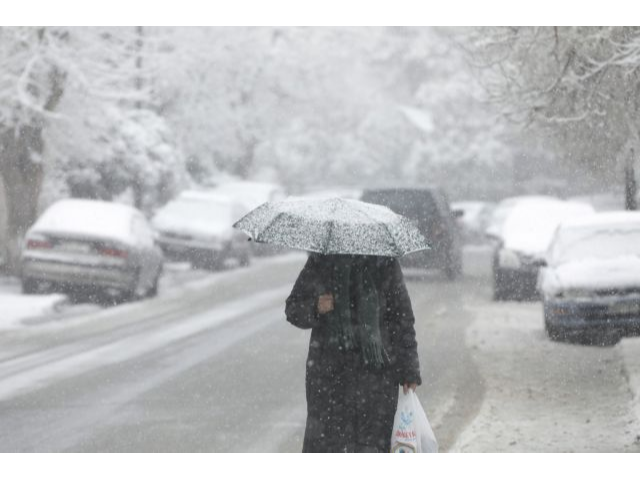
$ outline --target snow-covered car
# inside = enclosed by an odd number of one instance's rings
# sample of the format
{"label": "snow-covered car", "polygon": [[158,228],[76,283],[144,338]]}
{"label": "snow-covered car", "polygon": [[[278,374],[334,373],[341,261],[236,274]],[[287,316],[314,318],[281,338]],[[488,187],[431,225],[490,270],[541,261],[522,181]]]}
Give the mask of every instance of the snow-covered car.
{"label": "snow-covered car", "polygon": [[243,267],[250,263],[251,252],[248,237],[243,233],[231,227],[244,213],[245,208],[234,199],[214,191],[186,191],[157,211],[152,220],[152,224],[158,233],[158,242],[167,258],[173,260],[191,262],[192,266],[213,269],[221,268],[228,259],[235,259]]}
{"label": "snow-covered car", "polygon": [[534,195],[529,195],[525,196],[518,196],[506,198],[499,202],[492,211],[487,223],[485,230],[485,235],[495,240],[499,241],[502,233],[502,229],[507,218],[512,209],[516,207],[517,205],[527,203],[551,201],[558,201],[559,198],[550,196]]}
{"label": "snow-covered car", "polygon": [[[285,198],[286,194],[284,188],[279,184],[267,182],[249,181],[227,181],[216,186],[214,191],[222,195],[235,199],[238,203],[242,205],[241,216],[256,208],[265,202],[281,200]],[[273,255],[282,252],[282,248],[270,244],[251,242],[250,245],[251,250],[255,255],[262,256]]]}
{"label": "snow-covered car", "polygon": [[607,334],[640,334],[640,212],[606,212],[583,218],[564,222],[555,233],[547,255],[546,266],[540,271],[539,286],[543,298],[545,327],[550,337],[555,339],[570,334],[582,334],[597,331]]}
{"label": "snow-covered car", "polygon": [[481,243],[485,238],[484,232],[488,225],[495,205],[491,202],[477,201],[460,201],[451,203],[451,209],[454,213],[460,226],[464,243]]}
{"label": "snow-covered car", "polygon": [[218,185],[214,190],[215,192],[235,199],[242,204],[246,213],[266,202],[284,199],[286,196],[284,189],[280,185],[266,182],[244,181],[231,181]]}
{"label": "snow-covered car", "polygon": [[585,203],[542,197],[537,199],[529,199],[518,202],[509,209],[497,234],[493,258],[493,300],[527,300],[537,296],[537,280],[540,267],[544,262],[546,252],[556,229],[562,221],[578,217],[593,215],[595,212],[592,206]]}
{"label": "snow-covered car", "polygon": [[37,292],[46,285],[48,290],[66,291],[79,289],[100,291],[126,299],[155,295],[163,266],[163,254],[155,242],[155,233],[142,213],[131,206],[96,200],[67,199],[58,201],[49,207],[26,233],[21,256],[21,279],[23,292],[28,294]]}
{"label": "snow-covered car", "polygon": [[362,195],[362,189],[345,187],[338,187],[334,188],[314,188],[307,191],[300,195],[301,197],[306,198],[322,199],[335,198],[360,199]]}

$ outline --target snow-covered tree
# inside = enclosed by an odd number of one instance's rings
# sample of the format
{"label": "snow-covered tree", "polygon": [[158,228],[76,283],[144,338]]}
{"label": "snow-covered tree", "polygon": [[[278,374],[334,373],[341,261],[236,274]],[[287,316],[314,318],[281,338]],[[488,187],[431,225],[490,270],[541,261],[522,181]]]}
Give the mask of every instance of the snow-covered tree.
{"label": "snow-covered tree", "polygon": [[638,94],[640,87],[640,29],[636,27],[502,27],[477,29],[465,40],[475,62],[481,69],[485,84],[494,101],[500,105],[504,114],[519,123],[542,129],[543,134],[554,137],[560,158],[574,167],[588,171],[597,181],[621,179],[621,170],[630,166],[628,162],[639,147],[640,109]]}
{"label": "snow-covered tree", "polygon": [[69,33],[66,29],[50,28],[1,28],[0,36],[0,174],[4,187],[8,234],[6,252],[9,270],[15,268],[19,240],[37,216],[37,204],[44,175],[43,156],[45,147],[44,132],[48,122],[53,118],[67,86],[67,74],[62,53],[68,49]]}
{"label": "snow-covered tree", "polygon": [[[151,82],[144,82],[149,75],[140,59],[147,40],[137,28],[44,28],[20,27],[0,29],[0,135],[0,173],[5,187],[9,234],[8,247],[9,269],[15,268],[20,240],[38,214],[40,195],[46,178],[57,178],[80,193],[93,186],[110,198],[122,184],[133,188],[139,206],[146,207],[142,199],[158,189],[169,187],[174,180],[172,171],[181,172],[180,155],[165,124],[154,109]],[[103,183],[81,185],[83,177],[97,179],[103,166],[112,173],[102,175]]]}

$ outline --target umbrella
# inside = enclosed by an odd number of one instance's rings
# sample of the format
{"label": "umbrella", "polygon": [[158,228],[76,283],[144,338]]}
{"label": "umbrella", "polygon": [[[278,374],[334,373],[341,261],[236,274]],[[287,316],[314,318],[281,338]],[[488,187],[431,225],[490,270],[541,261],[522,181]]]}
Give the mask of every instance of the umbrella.
{"label": "umbrella", "polygon": [[234,224],[234,227],[244,231],[255,241],[324,254],[348,254],[398,257],[409,253],[429,249],[427,242],[416,226],[407,218],[395,213],[387,207],[367,203],[356,200],[339,198],[314,199],[290,198],[285,200],[264,203],[250,212]]}

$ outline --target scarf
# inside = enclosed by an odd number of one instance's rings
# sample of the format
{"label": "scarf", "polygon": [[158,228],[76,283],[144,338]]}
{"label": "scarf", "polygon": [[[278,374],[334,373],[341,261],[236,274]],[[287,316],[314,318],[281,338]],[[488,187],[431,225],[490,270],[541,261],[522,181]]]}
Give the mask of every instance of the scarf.
{"label": "scarf", "polygon": [[[364,257],[355,257],[344,255],[333,257],[332,281],[333,285],[334,309],[327,314],[327,322],[329,333],[329,344],[333,346],[339,346],[347,350],[352,350],[359,345],[364,365],[376,368],[383,368],[385,352],[382,343],[379,324],[380,317],[378,295],[373,276],[366,266]],[[352,319],[351,299],[354,298],[356,318]],[[353,327],[353,319],[358,327],[356,336]],[[352,292],[352,284],[356,292]]]}

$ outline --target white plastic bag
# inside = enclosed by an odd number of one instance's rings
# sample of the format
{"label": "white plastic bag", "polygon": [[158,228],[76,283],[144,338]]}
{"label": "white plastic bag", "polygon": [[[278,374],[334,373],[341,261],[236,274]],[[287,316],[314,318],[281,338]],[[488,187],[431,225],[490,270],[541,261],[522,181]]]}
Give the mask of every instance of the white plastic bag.
{"label": "white plastic bag", "polygon": [[391,442],[391,453],[438,453],[438,444],[427,417],[415,393],[412,389],[405,395],[402,390],[399,393],[398,404],[395,416]]}

